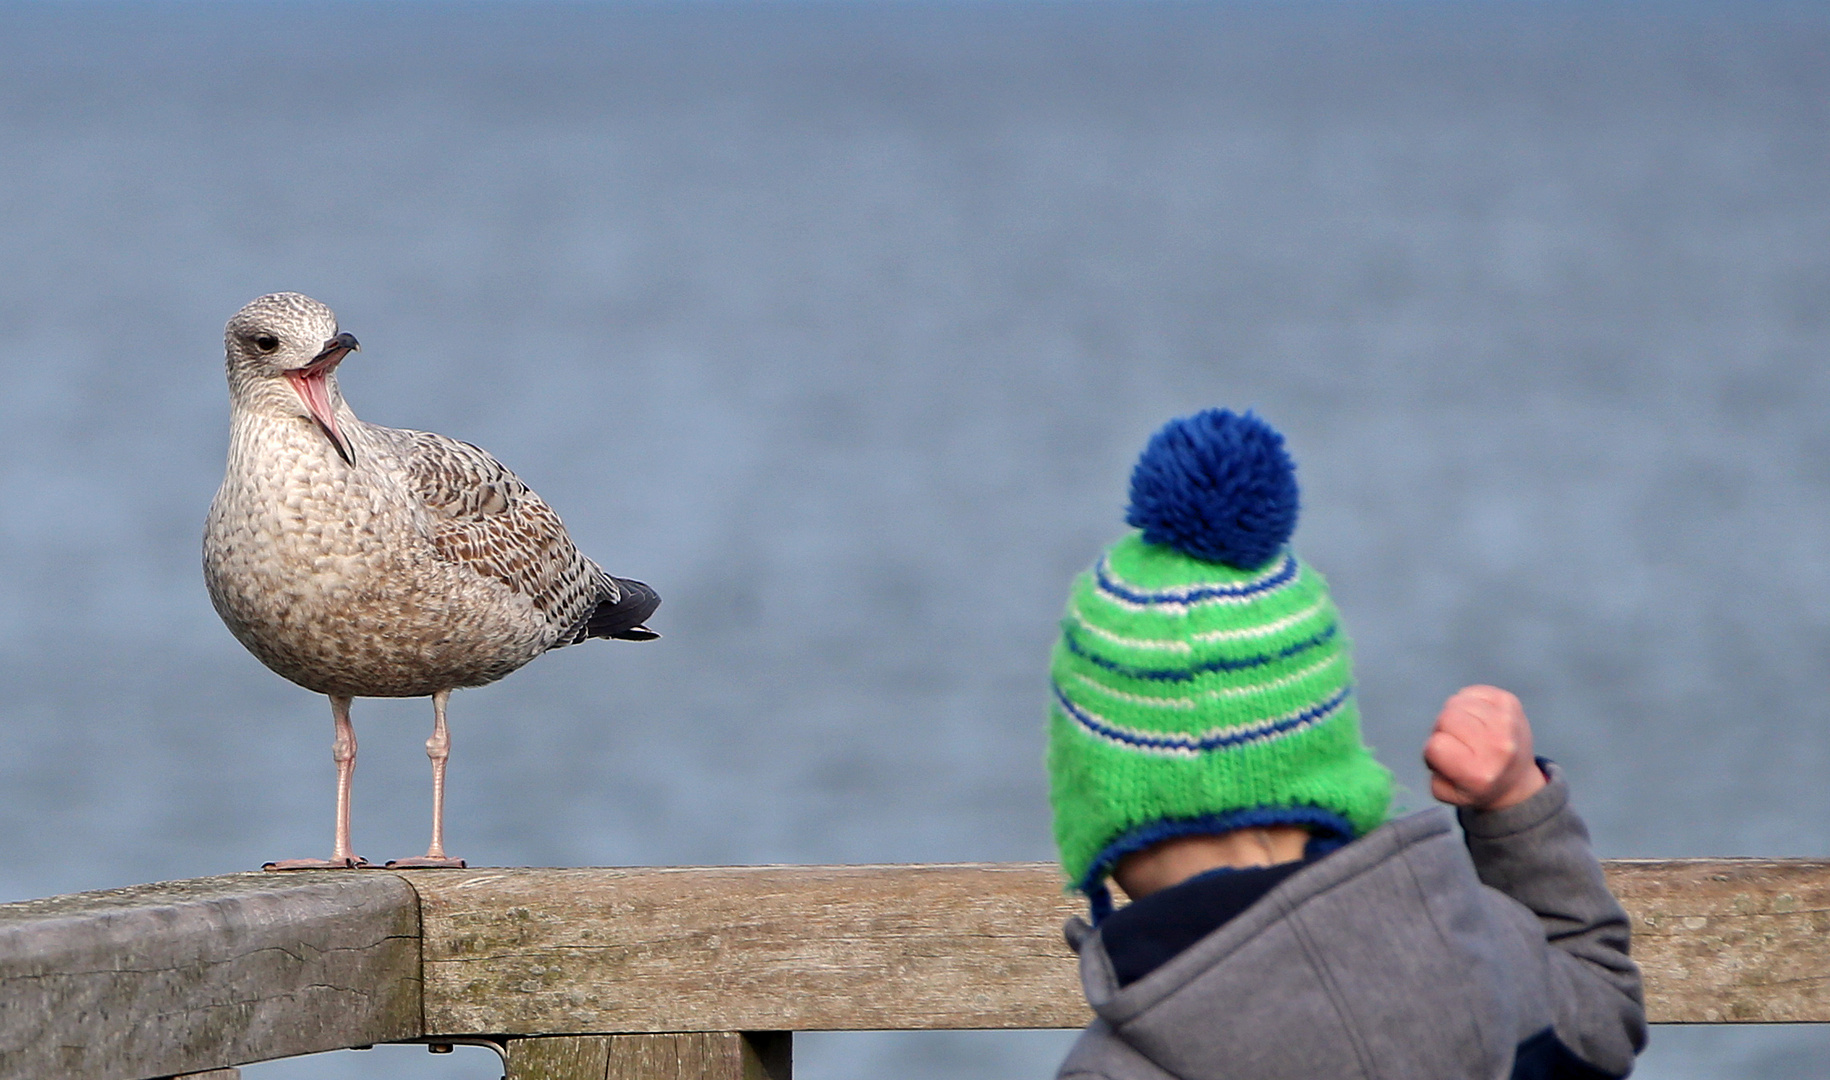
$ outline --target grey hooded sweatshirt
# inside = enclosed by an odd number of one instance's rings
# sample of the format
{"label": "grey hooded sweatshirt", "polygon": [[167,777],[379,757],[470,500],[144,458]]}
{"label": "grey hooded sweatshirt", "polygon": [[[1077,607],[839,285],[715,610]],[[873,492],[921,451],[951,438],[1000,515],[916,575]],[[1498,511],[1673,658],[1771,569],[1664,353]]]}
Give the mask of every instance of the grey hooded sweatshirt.
{"label": "grey hooded sweatshirt", "polygon": [[1647,1036],[1639,971],[1628,955],[1628,917],[1608,890],[1560,771],[1546,762],[1549,784],[1527,801],[1503,811],[1461,814],[1465,844],[1444,808],[1401,817],[1292,874],[1241,913],[1136,981],[1120,987],[1098,932],[1077,918],[1068,924],[1088,1002],[1096,1014],[1059,1071],[1059,1080],[1548,1080],[1596,1080],[1627,1075]]}

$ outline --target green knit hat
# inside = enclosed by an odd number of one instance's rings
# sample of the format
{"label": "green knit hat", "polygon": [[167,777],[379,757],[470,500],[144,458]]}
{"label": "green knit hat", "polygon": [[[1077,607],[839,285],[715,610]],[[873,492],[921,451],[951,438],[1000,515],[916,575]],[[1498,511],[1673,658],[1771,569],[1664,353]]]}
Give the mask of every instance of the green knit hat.
{"label": "green knit hat", "polygon": [[1105,878],[1121,857],[1171,837],[1271,824],[1302,824],[1324,845],[1344,843],[1384,822],[1393,781],[1361,741],[1348,648],[1324,580],[1286,546],[1298,513],[1297,486],[1281,435],[1254,415],[1210,410],[1169,423],[1152,438],[1133,472],[1127,522],[1140,530],[1121,539],[1075,581],[1050,666],[1053,684],[1048,757],[1056,838],[1066,876],[1101,907]]}

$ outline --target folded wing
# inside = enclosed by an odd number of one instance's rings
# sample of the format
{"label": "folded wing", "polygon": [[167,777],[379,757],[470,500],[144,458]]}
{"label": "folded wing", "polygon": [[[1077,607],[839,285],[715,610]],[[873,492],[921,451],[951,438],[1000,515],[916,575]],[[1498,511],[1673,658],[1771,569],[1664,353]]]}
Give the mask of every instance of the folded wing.
{"label": "folded wing", "polygon": [[414,431],[394,431],[402,440],[407,483],[430,513],[433,545],[439,557],[466,567],[526,597],[555,631],[555,647],[596,637],[644,640],[658,636],[640,624],[658,607],[659,597],[643,583],[613,577],[578,551],[557,514],[515,474],[479,447],[433,433]]}

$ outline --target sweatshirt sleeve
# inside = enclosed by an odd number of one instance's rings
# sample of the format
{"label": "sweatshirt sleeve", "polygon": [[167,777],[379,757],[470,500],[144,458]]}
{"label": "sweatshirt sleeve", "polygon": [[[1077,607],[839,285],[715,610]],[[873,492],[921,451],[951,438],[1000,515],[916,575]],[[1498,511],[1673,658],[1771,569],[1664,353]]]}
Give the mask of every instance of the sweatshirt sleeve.
{"label": "sweatshirt sleeve", "polygon": [[1549,783],[1527,801],[1500,811],[1458,813],[1480,881],[1521,903],[1538,917],[1549,952],[1550,984],[1554,999],[1554,1030],[1558,1040],[1590,1066],[1615,1076],[1625,1076],[1648,1039],[1640,971],[1629,957],[1629,917],[1607,887],[1584,824],[1570,804],[1569,787],[1555,764],[1539,759]]}

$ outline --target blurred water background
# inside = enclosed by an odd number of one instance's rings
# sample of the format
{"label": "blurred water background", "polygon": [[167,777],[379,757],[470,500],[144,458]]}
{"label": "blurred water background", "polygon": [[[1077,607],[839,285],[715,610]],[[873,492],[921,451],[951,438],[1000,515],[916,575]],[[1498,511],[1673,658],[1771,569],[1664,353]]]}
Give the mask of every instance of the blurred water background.
{"label": "blurred water background", "polygon": [[[1305,492],[1298,548],[1330,577],[1356,643],[1367,735],[1408,786],[1408,808],[1429,802],[1416,752],[1443,696],[1473,680],[1519,691],[1548,753],[1566,765],[1604,856],[1814,855],[1830,849],[1830,175],[1830,14],[1822,4],[1136,3],[1046,4],[3,4],[0,22],[0,900],[226,872],[328,849],[333,774],[326,702],[267,673],[221,627],[199,582],[198,536],[227,445],[220,324],[253,295],[293,288],[326,300],[363,344],[341,381],[365,420],[446,432],[490,448],[557,506],[587,553],[663,592],[655,645],[569,648],[453,703],[450,846],[477,866],[1050,859],[1041,753],[1045,658],[1069,577],[1120,531],[1128,466],[1161,421],[1209,405],[1254,406],[1288,434]],[[1069,1033],[802,1036],[801,1079],[1050,1077]],[[356,846],[378,860],[424,849],[426,702],[359,701]],[[1797,1078],[1830,1075],[1830,1028],[1658,1029],[1641,1077]],[[249,1080],[495,1077],[494,1055],[383,1048],[249,1067]]]}

